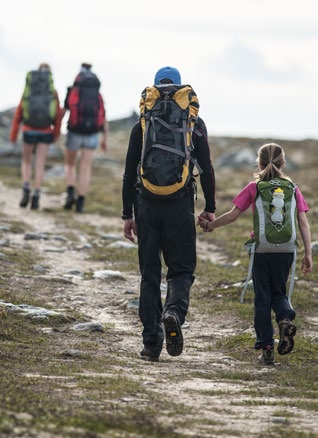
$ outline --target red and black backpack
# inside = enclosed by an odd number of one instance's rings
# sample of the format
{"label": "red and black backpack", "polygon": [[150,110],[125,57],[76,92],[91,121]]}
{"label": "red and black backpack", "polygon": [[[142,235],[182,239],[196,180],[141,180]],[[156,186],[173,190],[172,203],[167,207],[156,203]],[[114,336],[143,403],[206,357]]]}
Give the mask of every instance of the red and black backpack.
{"label": "red and black backpack", "polygon": [[70,114],[68,122],[68,130],[76,133],[87,134],[96,133],[102,130],[105,116],[104,104],[101,96],[99,92],[100,82],[96,75],[91,72],[87,72],[83,73],[80,73],[76,78],[72,87],[69,87],[65,103],[66,108],[70,109]]}

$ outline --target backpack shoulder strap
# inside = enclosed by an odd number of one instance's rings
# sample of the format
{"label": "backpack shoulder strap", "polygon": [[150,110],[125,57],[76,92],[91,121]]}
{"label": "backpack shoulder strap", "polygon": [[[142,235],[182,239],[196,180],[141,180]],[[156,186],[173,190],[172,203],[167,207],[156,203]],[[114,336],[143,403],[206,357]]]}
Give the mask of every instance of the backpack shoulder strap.
{"label": "backpack shoulder strap", "polygon": [[251,247],[250,252],[250,259],[249,263],[248,272],[245,284],[241,294],[240,301],[242,303],[243,303],[248,284],[252,276],[252,272],[253,264],[254,260],[255,248],[256,243],[254,242]]}

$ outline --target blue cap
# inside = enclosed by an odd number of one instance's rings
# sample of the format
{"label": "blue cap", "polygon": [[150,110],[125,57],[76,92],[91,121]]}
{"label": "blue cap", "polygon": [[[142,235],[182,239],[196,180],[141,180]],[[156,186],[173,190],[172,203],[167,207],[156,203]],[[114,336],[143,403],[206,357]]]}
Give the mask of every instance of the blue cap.
{"label": "blue cap", "polygon": [[164,79],[171,79],[174,84],[178,84],[181,85],[181,77],[179,72],[176,68],[168,66],[167,66],[158,70],[155,76],[154,82],[154,86],[160,84],[160,81]]}

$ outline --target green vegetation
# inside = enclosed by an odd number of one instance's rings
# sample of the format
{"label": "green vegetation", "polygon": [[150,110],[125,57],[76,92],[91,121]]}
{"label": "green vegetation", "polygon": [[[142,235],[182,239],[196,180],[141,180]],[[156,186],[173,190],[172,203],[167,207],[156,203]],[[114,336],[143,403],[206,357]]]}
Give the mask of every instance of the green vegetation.
{"label": "green vegetation", "polygon": [[[300,271],[301,247],[298,258],[295,286],[292,301],[297,313],[297,333],[295,349],[289,356],[276,356],[278,366],[265,367],[257,363],[258,352],[254,351],[253,310],[253,290],[249,288],[243,305],[239,301],[242,284],[246,278],[248,257],[242,247],[251,229],[251,216],[245,213],[236,223],[209,233],[198,232],[198,245],[209,244],[225,257],[226,262],[216,263],[198,257],[196,279],[192,289],[191,304],[187,320],[191,328],[185,330],[186,343],[185,358],[176,359],[164,357],[160,364],[143,363],[138,357],[141,330],[136,312],[127,310],[124,293],[118,299],[116,311],[127,322],[131,315],[133,346],[126,342],[126,332],[111,321],[104,324],[104,333],[75,331],[71,328],[77,323],[87,321],[85,300],[76,304],[77,285],[59,276],[47,277],[37,274],[33,267],[39,263],[46,268],[50,265],[43,252],[38,252],[36,244],[25,240],[22,244],[2,245],[1,252],[6,256],[0,260],[0,299],[15,304],[25,304],[56,309],[57,297],[61,297],[60,314],[46,319],[35,319],[0,305],[0,358],[1,364],[0,385],[1,391],[0,436],[37,436],[45,432],[50,437],[126,437],[186,437],[190,431],[197,431],[197,436],[246,436],[246,423],[240,424],[240,419],[252,416],[257,422],[257,408],[270,409],[268,431],[262,436],[299,438],[316,436],[306,422],[296,425],[303,417],[313,418],[317,407],[317,368],[318,346],[315,321],[318,308],[317,290],[318,280],[317,268],[305,279]],[[108,155],[114,161],[95,161],[91,193],[87,200],[87,217],[94,217],[91,221],[57,207],[39,211],[37,216],[63,225],[63,233],[73,248],[80,244],[82,235],[93,247],[82,257],[85,262],[82,285],[104,295],[104,301],[96,309],[108,313],[114,291],[128,286],[117,279],[103,283],[95,281],[89,263],[139,278],[137,249],[111,248],[99,237],[104,233],[121,231],[121,193],[121,181],[128,133],[112,133]],[[293,172],[293,178],[301,187],[311,208],[310,219],[313,240],[318,240],[316,196],[310,189],[316,186],[317,155],[312,144],[307,143],[306,167]],[[231,208],[231,198],[252,178],[251,170],[224,171],[216,168],[218,215]],[[37,230],[21,221],[12,220],[3,210],[0,214],[0,224],[9,227],[9,231],[0,232],[0,240],[9,235],[16,236]],[[18,169],[0,167],[1,181],[11,188],[20,188]],[[64,181],[60,179],[45,181],[46,197],[59,195],[64,189]],[[199,187],[196,209],[198,214],[203,208],[203,196]],[[299,149],[299,144],[289,143],[291,156]],[[213,152],[215,162],[222,151],[216,147]],[[136,279],[134,286],[128,284],[136,293],[139,284]],[[70,355],[69,350],[76,350],[79,354]],[[70,257],[71,252],[59,256]],[[315,253],[314,264],[318,261]]]}

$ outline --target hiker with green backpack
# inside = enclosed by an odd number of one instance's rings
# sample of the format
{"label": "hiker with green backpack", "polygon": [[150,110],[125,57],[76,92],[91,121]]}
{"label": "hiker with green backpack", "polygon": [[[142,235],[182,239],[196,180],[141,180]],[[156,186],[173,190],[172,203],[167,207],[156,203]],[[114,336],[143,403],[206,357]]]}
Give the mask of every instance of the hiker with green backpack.
{"label": "hiker with green backpack", "polygon": [[[122,197],[123,203],[124,236],[132,242],[138,236],[138,246],[139,266],[141,275],[139,309],[139,316],[143,325],[141,359],[153,362],[158,362],[166,336],[166,352],[171,356],[179,356],[183,350],[183,340],[182,327],[188,310],[190,299],[190,289],[194,280],[194,273],[196,265],[196,232],[194,212],[195,183],[193,167],[199,169],[201,186],[205,197],[205,208],[201,215],[211,221],[215,216],[215,186],[214,171],[211,161],[206,127],[203,120],[198,116],[199,104],[196,94],[190,85],[182,85],[179,71],[173,67],[167,66],[158,70],[155,76],[154,85],[144,88],[140,100],[140,120],[132,129],[129,142],[123,179]],[[163,262],[166,266],[167,291],[164,306],[161,293],[163,269]]]}
{"label": "hiker with green backpack", "polygon": [[[290,271],[296,260],[297,249],[296,232],[297,222],[304,247],[304,254],[301,264],[302,272],[306,275],[312,271],[312,259],[310,227],[306,215],[309,209],[300,189],[283,172],[286,163],[284,149],[275,143],[264,144],[259,150],[257,160],[259,172],[255,174],[256,180],[251,182],[233,199],[234,207],[212,222],[201,216],[198,217],[198,224],[204,231],[208,232],[233,222],[252,205],[254,228],[251,239],[246,243],[250,254],[250,270],[252,275],[254,290],[254,325],[256,333],[255,350],[262,350],[259,361],[268,365],[274,363],[274,333],[271,316],[271,309],[275,314],[279,332],[279,341],[277,350],[280,355],[288,354],[293,350],[296,327],[293,321],[296,315],[287,292],[287,284]],[[245,298],[242,294],[241,301]]]}
{"label": "hiker with green backpack", "polygon": [[[39,208],[39,203],[41,191],[41,187],[44,176],[46,160],[50,144],[57,140],[60,135],[60,131],[62,116],[58,94],[54,87],[53,78],[50,66],[46,63],[41,63],[38,69],[28,72],[22,98],[15,112],[10,134],[10,142],[16,143],[20,126],[22,122],[23,139],[21,169],[23,188],[22,198],[19,204],[21,208],[26,208],[31,202],[31,209],[35,210]],[[33,154],[35,157],[34,182],[34,189],[31,195],[32,163]]]}

